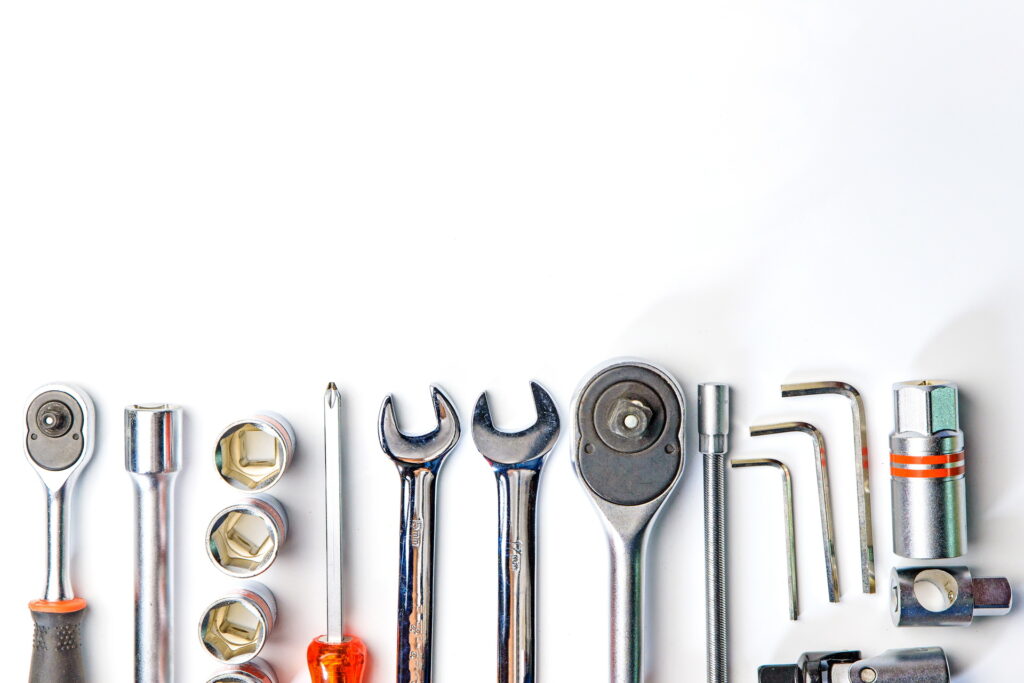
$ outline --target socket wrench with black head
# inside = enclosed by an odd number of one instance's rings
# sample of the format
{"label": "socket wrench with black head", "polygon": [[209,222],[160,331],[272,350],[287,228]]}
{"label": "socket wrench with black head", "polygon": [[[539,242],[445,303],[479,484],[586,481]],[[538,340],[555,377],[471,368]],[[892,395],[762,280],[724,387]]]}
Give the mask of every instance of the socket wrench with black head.
{"label": "socket wrench with black head", "polygon": [[26,455],[42,481],[47,493],[47,581],[43,599],[32,601],[29,606],[36,624],[29,683],[48,683],[54,681],[76,683],[85,679],[81,630],[86,601],[73,595],[69,577],[69,513],[71,492],[79,474],[92,456],[94,440],[95,410],[90,397],[77,387],[53,384],[40,387],[29,399],[26,412]]}
{"label": "socket wrench with black head", "polygon": [[667,372],[645,362],[619,361],[602,368],[585,381],[575,399],[573,413],[575,437],[572,458],[578,478],[594,502],[605,524],[612,556],[612,595],[611,682],[616,683],[640,683],[643,678],[643,577],[646,543],[653,521],[679,479],[684,466],[685,403],[682,393],[675,381]]}

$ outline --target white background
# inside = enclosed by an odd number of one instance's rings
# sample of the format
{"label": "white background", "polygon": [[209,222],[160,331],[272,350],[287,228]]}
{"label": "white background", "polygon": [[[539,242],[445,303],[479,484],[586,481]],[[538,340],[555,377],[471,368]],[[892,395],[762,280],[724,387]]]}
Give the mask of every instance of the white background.
{"label": "white background", "polygon": [[[375,441],[379,401],[393,391],[407,431],[432,428],[428,382],[446,387],[465,421],[480,390],[488,389],[499,427],[519,428],[534,419],[527,381],[536,378],[553,391],[567,425],[573,389],[595,364],[622,354],[650,358],[676,373],[690,402],[689,466],[653,537],[649,561],[648,681],[701,681],[704,671],[701,488],[693,428],[695,383],[720,380],[734,385],[733,457],[777,456],[791,465],[795,481],[803,616],[795,625],[786,620],[785,562],[777,477],[763,470],[729,476],[732,679],[753,682],[759,664],[792,662],[805,650],[939,645],[948,649],[959,683],[1007,681],[1024,632],[1022,612],[959,629],[893,629],[883,595],[860,595],[849,406],[840,398],[780,399],[782,381],[841,378],[862,390],[867,402],[880,586],[893,565],[886,458],[893,381],[934,376],[959,380],[969,453],[970,564],[978,574],[1024,578],[1018,399],[1024,326],[1020,306],[1023,8],[1018,2],[518,2],[48,2],[0,5],[0,312],[4,321],[0,429],[9,464],[0,479],[6,550],[0,596],[5,680],[26,679],[32,625],[25,602],[42,595],[45,499],[22,454],[24,399],[42,382],[75,381],[92,393],[99,410],[99,449],[81,480],[74,511],[74,589],[89,600],[87,648],[92,681],[129,681],[132,668],[131,489],[122,456],[122,406],[131,402],[176,401],[186,408],[186,464],[178,479],[176,680],[196,683],[218,669],[194,635],[201,608],[232,585],[206,559],[201,535],[214,512],[240,497],[215,474],[211,454],[220,428],[263,407],[286,415],[298,431],[299,454],[275,493],[288,508],[293,528],[283,555],[263,577],[280,602],[280,623],[264,653],[284,681],[303,681],[305,645],[324,630],[320,396],[328,379],[343,387],[346,409],[348,627],[367,641],[374,661],[367,681],[393,681],[399,477]],[[569,438],[562,438],[546,466],[540,499],[540,679],[549,683],[599,682],[607,677],[607,566],[602,527],[570,468]],[[494,478],[466,435],[439,481],[435,680],[473,683],[494,679],[496,607]],[[829,445],[843,600],[827,604],[809,445],[801,435],[749,439],[747,426],[777,419],[807,419],[823,429]]]}

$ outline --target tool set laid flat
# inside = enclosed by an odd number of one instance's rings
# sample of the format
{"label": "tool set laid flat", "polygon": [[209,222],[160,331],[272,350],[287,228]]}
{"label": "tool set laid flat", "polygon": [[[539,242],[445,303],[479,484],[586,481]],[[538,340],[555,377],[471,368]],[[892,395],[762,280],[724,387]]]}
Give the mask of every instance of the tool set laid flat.
{"label": "tool set laid flat", "polygon": [[[571,464],[603,522],[610,546],[610,682],[643,682],[644,576],[647,543],[654,521],[685,470],[687,421],[684,395],[674,378],[656,365],[630,360],[607,363],[584,380],[572,404]],[[232,422],[218,437],[213,450],[217,473],[243,496],[214,515],[206,531],[206,550],[214,568],[239,581],[235,589],[211,603],[198,618],[199,644],[226,667],[208,683],[279,683],[270,665],[258,657],[277,623],[277,606],[270,588],[253,580],[275,562],[289,533],[285,506],[266,492],[282,478],[295,452],[296,434],[286,419],[272,412]],[[514,434],[495,429],[486,392],[480,396],[472,416],[472,441],[495,474],[498,505],[498,575],[497,680],[501,683],[537,683],[537,497],[543,465],[561,433],[560,417],[550,394],[537,382],[531,384],[537,418],[532,426]],[[52,384],[41,387],[28,399],[25,450],[47,493],[48,574],[44,596],[29,605],[35,625],[30,683],[73,683],[86,680],[82,649],[85,600],[73,594],[68,571],[69,497],[76,479],[93,454],[96,411],[90,398],[76,386]],[[894,552],[911,560],[949,560],[967,553],[964,437],[960,429],[957,385],[940,381],[913,381],[894,384],[895,428],[889,439]],[[173,482],[181,462],[182,409],[169,405],[130,405],[124,410],[125,464],[134,485],[135,537],[135,680],[139,683],[173,682]],[[379,445],[399,470],[400,506],[396,683],[430,683],[432,675],[435,491],[442,464],[461,438],[460,420],[453,402],[439,387],[430,387],[437,427],[425,435],[407,435],[400,430],[391,396],[384,399],[379,418]],[[782,475],[790,620],[799,619],[793,479],[788,466],[774,458],[729,459],[730,391],[726,384],[708,383],[697,387],[698,450],[703,456],[706,589],[707,682],[726,683],[728,676],[726,473],[729,469],[771,467]],[[312,683],[362,683],[369,656],[366,643],[343,629],[342,440],[341,393],[332,381],[323,398],[327,584],[326,633],[309,642],[307,664]],[[895,626],[969,626],[975,616],[1006,615],[1013,600],[1006,578],[975,578],[967,567],[931,565],[892,568],[888,608]],[[805,652],[795,664],[761,666],[757,671],[758,683],[943,683],[951,680],[946,653],[937,647],[890,650],[870,659],[855,651]],[[862,585],[865,594],[876,590],[865,410],[861,394],[847,383],[830,381],[783,385],[783,397],[835,394],[847,398],[852,406]],[[808,435],[813,449],[828,601],[839,602],[841,596],[825,441],[822,432],[804,421],[749,427],[751,437],[796,431]],[[669,674],[675,681],[693,677]]]}

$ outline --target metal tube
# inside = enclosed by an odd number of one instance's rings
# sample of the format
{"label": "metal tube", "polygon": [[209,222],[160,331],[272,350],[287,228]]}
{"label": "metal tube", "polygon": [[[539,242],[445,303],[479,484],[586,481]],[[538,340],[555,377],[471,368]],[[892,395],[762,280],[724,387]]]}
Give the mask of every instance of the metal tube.
{"label": "metal tube", "polygon": [[612,586],[611,605],[612,627],[611,654],[611,683],[642,683],[643,655],[644,560],[648,531],[644,529],[638,533],[627,536],[610,536],[612,555]]}
{"label": "metal tube", "polygon": [[728,449],[729,415],[729,388],[726,384],[706,383],[698,386],[698,415],[699,449],[704,456],[704,504],[707,676],[708,683],[726,683],[728,679],[727,629],[726,538],[726,507],[725,454]]}
{"label": "metal tube", "polygon": [[125,425],[126,469],[131,474],[134,487],[135,545],[135,683],[170,683],[174,680],[172,651],[173,615],[172,609],[173,569],[172,555],[173,521],[172,509],[174,476],[179,468],[182,419],[180,408],[167,405],[136,405],[125,408]]}
{"label": "metal tube", "polygon": [[69,563],[67,531],[69,527],[68,512],[69,489],[64,485],[54,490],[47,488],[47,540],[48,554],[46,588],[44,596],[45,600],[54,602],[72,599],[74,596],[69,577]]}

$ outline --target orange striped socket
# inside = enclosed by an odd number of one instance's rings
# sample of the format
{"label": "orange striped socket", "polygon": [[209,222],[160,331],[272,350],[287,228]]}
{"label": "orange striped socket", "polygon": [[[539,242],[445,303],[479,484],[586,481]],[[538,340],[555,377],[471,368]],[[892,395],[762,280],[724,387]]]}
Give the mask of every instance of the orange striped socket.
{"label": "orange striped socket", "polygon": [[[965,452],[961,451],[957,453],[917,456],[893,453],[890,457],[891,461],[890,471],[892,476],[907,478],[947,478],[959,476],[965,474]],[[942,465],[950,464],[955,466],[942,468],[910,469],[897,465]]]}

